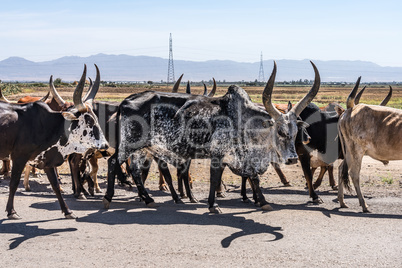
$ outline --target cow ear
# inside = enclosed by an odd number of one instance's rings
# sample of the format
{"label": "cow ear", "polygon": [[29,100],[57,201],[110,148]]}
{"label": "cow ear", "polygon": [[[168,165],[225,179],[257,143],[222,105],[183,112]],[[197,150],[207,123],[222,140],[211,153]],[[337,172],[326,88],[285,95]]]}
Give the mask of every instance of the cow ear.
{"label": "cow ear", "polygon": [[71,121],[75,120],[79,120],[78,119],[73,113],[69,112],[62,112],[63,117],[67,120]]}
{"label": "cow ear", "polygon": [[263,121],[263,127],[267,128],[273,126],[274,124],[274,120],[272,119],[267,120]]}
{"label": "cow ear", "polygon": [[310,125],[304,121],[298,120],[297,119],[297,124],[298,128],[303,128],[305,129],[309,127]]}
{"label": "cow ear", "polygon": [[292,108],[292,104],[290,100],[288,103],[287,111],[290,111]]}
{"label": "cow ear", "polygon": [[339,105],[336,105],[335,108],[335,110],[339,116],[343,114],[345,110],[344,108]]}

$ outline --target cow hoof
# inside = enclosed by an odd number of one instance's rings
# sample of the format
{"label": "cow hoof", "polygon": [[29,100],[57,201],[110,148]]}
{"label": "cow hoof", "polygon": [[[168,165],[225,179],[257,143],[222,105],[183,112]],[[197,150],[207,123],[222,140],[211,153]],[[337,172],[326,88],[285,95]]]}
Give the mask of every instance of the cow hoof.
{"label": "cow hoof", "polygon": [[7,219],[14,220],[20,220],[21,218],[17,213],[13,213],[7,216],[9,218]]}
{"label": "cow hoof", "polygon": [[102,201],[103,205],[105,209],[109,209],[110,207],[110,202],[104,197]]}
{"label": "cow hoof", "polygon": [[25,191],[28,192],[30,192],[31,191],[30,186],[26,186],[28,187],[25,187]]}
{"label": "cow hoof", "polygon": [[83,193],[81,193],[77,198],[77,199],[82,200],[86,200],[87,199]]}
{"label": "cow hoof", "polygon": [[71,214],[65,214],[65,218],[68,219],[77,219],[78,217],[73,213],[69,213]]}
{"label": "cow hoof", "polygon": [[332,190],[338,190],[338,186],[332,186]]}
{"label": "cow hoof", "polygon": [[95,192],[96,190],[96,193],[102,193],[101,189],[100,188],[96,188]]}
{"label": "cow hoof", "polygon": [[218,207],[220,206],[215,205],[214,206],[209,208],[210,213],[219,214],[223,213],[222,212],[220,208]]}
{"label": "cow hoof", "polygon": [[180,199],[178,199],[174,201],[176,202],[174,203],[179,204],[184,204],[184,202]]}
{"label": "cow hoof", "polygon": [[291,187],[291,185],[288,181],[287,183],[284,183],[284,187]]}
{"label": "cow hoof", "polygon": [[266,204],[262,206],[261,205],[261,209],[264,211],[273,211],[273,208],[268,204]]}
{"label": "cow hoof", "polygon": [[320,204],[324,203],[322,199],[318,197],[314,199],[313,198],[313,203],[316,204]]}
{"label": "cow hoof", "polygon": [[224,198],[227,196],[222,192],[217,192],[216,196],[220,198]]}
{"label": "cow hoof", "polygon": [[160,191],[168,192],[166,191],[168,191],[168,187],[164,184],[159,186]]}
{"label": "cow hoof", "polygon": [[246,199],[242,199],[242,200],[243,203],[247,203],[248,204],[253,202],[249,199],[247,197]]}
{"label": "cow hoof", "polygon": [[192,203],[198,203],[198,200],[195,198],[191,198],[190,201]]}
{"label": "cow hoof", "polygon": [[370,213],[372,212],[367,209],[369,208],[364,209],[363,207],[363,213]]}
{"label": "cow hoof", "polygon": [[155,208],[159,206],[154,202],[151,202],[145,205],[149,208]]}
{"label": "cow hoof", "polygon": [[342,208],[349,208],[345,203],[341,203],[340,206]]}

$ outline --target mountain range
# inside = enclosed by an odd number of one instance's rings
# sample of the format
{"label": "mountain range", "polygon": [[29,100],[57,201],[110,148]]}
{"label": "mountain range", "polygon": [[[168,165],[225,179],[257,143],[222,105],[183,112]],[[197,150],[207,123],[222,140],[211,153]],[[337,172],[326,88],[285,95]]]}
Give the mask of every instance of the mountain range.
{"label": "mountain range", "polygon": [[[69,56],[49,61],[37,62],[30,61],[20,57],[11,57],[0,61],[0,81],[48,81],[50,74],[65,81],[74,81],[80,78],[85,63],[88,67],[88,76],[95,78],[95,69],[93,64],[97,64],[101,73],[101,81],[150,81],[159,82],[167,80],[168,60],[161,57],[98,54],[86,57]],[[174,71],[176,79],[184,72],[183,81],[194,81],[209,80],[213,77],[218,81],[254,81],[259,78],[260,62],[250,63],[225,60],[194,61],[174,60]],[[371,62],[363,61],[348,61],[344,60],[330,61],[314,60],[323,82],[353,82],[362,75],[362,82],[402,82],[402,67],[383,67]],[[309,80],[314,79],[314,72],[308,60],[275,60],[278,67],[276,81]],[[267,80],[272,70],[274,60],[264,60],[263,64],[265,81]]]}

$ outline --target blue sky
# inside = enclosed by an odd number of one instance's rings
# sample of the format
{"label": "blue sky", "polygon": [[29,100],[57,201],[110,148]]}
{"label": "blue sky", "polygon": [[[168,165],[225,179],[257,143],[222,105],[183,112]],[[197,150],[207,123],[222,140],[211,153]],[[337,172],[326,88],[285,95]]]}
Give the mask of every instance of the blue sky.
{"label": "blue sky", "polygon": [[6,1],[0,0],[0,61],[12,56],[18,56],[34,61],[45,61],[67,56],[87,56],[100,53],[156,56],[168,59],[169,33],[173,34],[173,59],[202,61],[209,60],[231,60],[243,62],[258,62],[262,51],[265,60],[272,59],[351,60],[371,61],[383,66],[402,66],[402,1],[352,1],[312,1],[308,0],[302,1],[232,1],[207,0],[201,1],[123,1],[119,0],[109,1],[74,1]]}

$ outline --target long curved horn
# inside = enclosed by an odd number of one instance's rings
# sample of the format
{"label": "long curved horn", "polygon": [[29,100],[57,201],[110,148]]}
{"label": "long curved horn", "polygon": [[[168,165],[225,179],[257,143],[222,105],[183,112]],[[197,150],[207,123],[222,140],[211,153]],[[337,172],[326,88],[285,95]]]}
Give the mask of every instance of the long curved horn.
{"label": "long curved horn", "polygon": [[86,112],[87,110],[86,106],[83,104],[82,99],[82,95],[85,83],[86,75],[87,67],[86,69],[86,64],[84,64],[84,70],[81,78],[73,94],[73,98],[74,106],[81,112]]}
{"label": "long curved horn", "polygon": [[281,114],[272,104],[271,98],[276,74],[277,66],[276,67],[276,63],[274,60],[274,67],[270,77],[266,85],[262,95],[262,98],[264,106],[269,115],[275,120],[279,118]]}
{"label": "long curved horn", "polygon": [[85,102],[89,101],[88,102],[92,103],[99,89],[100,83],[100,72],[98,66],[95,64],[94,63],[96,70],[96,78],[94,83],[92,87],[92,81],[89,77],[90,81],[90,87],[87,94],[84,99],[84,103]]}
{"label": "long curved horn", "polygon": [[178,89],[180,85],[181,80],[184,74],[182,74],[176,82],[173,87],[172,92],[173,93],[177,93],[178,91]]}
{"label": "long curved horn", "polygon": [[355,103],[354,98],[355,100],[356,93],[358,89],[360,83],[361,77],[360,75],[357,80],[355,85],[353,89],[349,95],[347,99],[346,105],[347,103],[347,109],[350,108],[354,107]]}
{"label": "long curved horn", "polygon": [[0,88],[0,101],[2,101],[8,103],[12,103],[12,102],[5,98],[5,97],[2,92],[1,87]]}
{"label": "long curved horn", "polygon": [[354,101],[355,105],[359,104],[360,100],[361,97],[366,88],[366,86],[364,86],[363,89],[360,90],[357,94]]}
{"label": "long curved horn", "polygon": [[56,89],[53,83],[53,75],[51,75],[50,78],[49,82],[50,92],[51,92],[53,97],[60,106],[66,105],[64,104],[66,103],[58,93],[56,90]]}
{"label": "long curved horn", "polygon": [[89,87],[87,92],[84,98],[82,99],[85,100],[88,98],[88,97],[93,86],[93,82],[91,78],[89,77],[88,76],[89,83]]}
{"label": "long curved horn", "polygon": [[216,91],[217,88],[215,79],[213,78],[212,77],[213,81],[214,84],[212,89],[208,96],[209,97],[213,97],[215,95]]}
{"label": "long curved horn", "polygon": [[389,92],[385,99],[380,103],[380,106],[386,106],[390,99],[391,99],[392,95],[392,88],[393,87],[389,86],[390,88]]}
{"label": "long curved horn", "polygon": [[40,102],[45,102],[49,96],[50,95],[50,91],[48,91],[48,92],[45,96],[38,100]]}
{"label": "long curved horn", "polygon": [[186,92],[187,94],[191,94],[190,82],[188,80],[186,88]]}
{"label": "long curved horn", "polygon": [[204,89],[203,96],[207,96],[208,94],[207,87],[203,81]]}
{"label": "long curved horn", "polygon": [[295,116],[299,116],[301,113],[314,98],[318,92],[320,85],[320,76],[318,70],[315,65],[311,60],[310,62],[313,67],[315,75],[315,80],[313,85],[309,92],[296,104],[293,107],[291,111],[292,111],[297,115]]}

